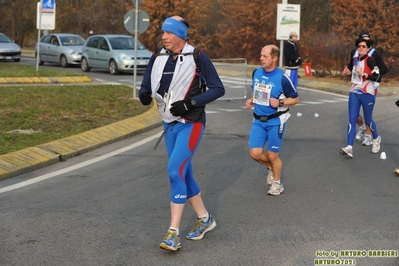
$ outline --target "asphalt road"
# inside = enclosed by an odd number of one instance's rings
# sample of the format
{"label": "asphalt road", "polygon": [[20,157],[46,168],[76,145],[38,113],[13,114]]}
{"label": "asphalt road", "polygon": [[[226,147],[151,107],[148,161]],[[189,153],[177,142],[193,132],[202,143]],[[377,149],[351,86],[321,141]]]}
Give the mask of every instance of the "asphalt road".
{"label": "asphalt road", "polygon": [[[215,61],[218,63],[217,70],[221,72],[226,71],[230,72],[229,76],[234,75],[236,82],[230,82],[229,88],[226,92],[224,99],[230,99],[235,98],[242,99],[248,95],[250,88],[249,82],[250,82],[246,76],[246,65],[242,62],[231,64],[229,61],[225,62],[220,59]],[[62,68],[58,63],[46,63],[42,66],[39,66],[39,72],[41,68],[47,68],[63,70],[86,75],[92,79],[93,83],[112,84],[124,84],[132,86],[134,85],[134,75],[133,71],[130,73],[121,73],[118,75],[111,75],[108,70],[93,68],[88,72],[83,72],[79,66],[71,66],[67,68]],[[36,62],[34,58],[23,57],[19,63],[34,66],[36,66]],[[136,87],[140,87],[144,71],[142,70],[137,70],[136,77]],[[219,63],[224,62],[224,65]],[[224,77],[223,75],[222,80],[223,82]],[[87,86],[87,83],[83,84]]]}
{"label": "asphalt road", "polygon": [[[217,228],[200,241],[182,240],[182,249],[174,253],[159,249],[158,245],[169,225],[169,185],[166,173],[167,160],[163,140],[156,151],[154,146],[161,129],[153,130],[45,168],[0,182],[0,189],[30,179],[30,185],[0,194],[0,265],[14,266],[27,265],[251,265],[306,266],[332,259],[332,250],[340,255],[333,261],[344,260],[361,265],[399,265],[398,253],[399,223],[399,179],[392,173],[399,163],[399,123],[398,108],[393,104],[397,97],[379,97],[374,116],[382,141],[381,151],[387,152],[387,160],[381,160],[378,154],[371,154],[371,148],[355,143],[353,160],[339,154],[339,149],[346,145],[347,97],[299,88],[302,103],[292,108],[281,153],[284,165],[282,180],[285,187],[284,193],[278,197],[267,196],[266,169],[249,158],[247,147],[248,134],[252,119],[252,112],[244,108],[244,99],[220,100],[207,106],[207,127],[202,141],[193,160],[195,177],[201,186],[205,204],[218,223]],[[187,205],[180,229],[183,236],[194,225],[195,215]],[[396,257],[385,258],[368,256],[371,250],[395,251]],[[341,251],[365,251],[367,255],[362,257],[352,253],[345,257]],[[229,88],[237,85],[238,79],[225,79],[224,84]]]}
{"label": "asphalt road", "polygon": [[[93,69],[89,72],[83,72],[79,66],[71,66],[67,68],[62,68],[59,64],[53,63],[44,63],[45,65],[39,66],[39,70],[45,68],[58,69],[58,70],[74,72],[80,74],[86,75],[94,80],[94,82],[111,83],[120,83],[127,80],[132,83],[133,79],[133,73],[122,73],[119,75],[111,75],[108,70],[98,69]],[[32,66],[36,66],[36,62],[35,58],[23,57],[19,63]],[[141,70],[137,72],[137,83],[140,84],[142,76],[144,72]]]}

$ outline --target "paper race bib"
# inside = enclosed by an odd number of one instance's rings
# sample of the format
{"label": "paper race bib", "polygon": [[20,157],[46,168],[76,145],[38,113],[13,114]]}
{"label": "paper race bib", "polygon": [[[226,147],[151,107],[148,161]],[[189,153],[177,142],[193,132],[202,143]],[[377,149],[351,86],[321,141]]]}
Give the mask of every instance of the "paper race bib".
{"label": "paper race bib", "polygon": [[261,83],[255,83],[254,87],[254,91],[253,96],[254,94],[253,103],[254,103],[266,106],[270,106],[270,101],[269,103],[270,98],[270,94],[272,87],[273,86]]}
{"label": "paper race bib", "polygon": [[352,72],[351,82],[354,84],[362,84],[362,77],[356,70],[357,67],[360,67],[363,71],[364,69],[364,61],[360,61],[355,60],[353,67]]}

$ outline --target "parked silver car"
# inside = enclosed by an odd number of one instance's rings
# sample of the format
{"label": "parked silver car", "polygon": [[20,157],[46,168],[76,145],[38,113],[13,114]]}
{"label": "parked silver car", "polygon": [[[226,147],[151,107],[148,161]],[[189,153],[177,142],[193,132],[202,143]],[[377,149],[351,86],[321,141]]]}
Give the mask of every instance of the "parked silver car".
{"label": "parked silver car", "polygon": [[19,62],[21,58],[21,50],[20,46],[15,43],[9,37],[2,33],[0,33],[0,60],[14,60],[15,62]]}
{"label": "parked silver car", "polygon": [[[97,68],[108,69],[111,74],[118,74],[121,72],[129,72],[133,71],[135,62],[134,39],[133,37],[126,35],[106,34],[108,35],[95,35],[88,38],[83,48],[81,68],[85,72],[90,71],[91,68]],[[145,48],[140,42],[137,42],[137,56],[136,65],[138,69],[145,69],[152,55],[152,53]]]}
{"label": "parked silver car", "polygon": [[[85,42],[85,39],[79,35],[66,33],[55,33],[53,34],[44,35],[40,40],[39,59],[39,65],[43,65],[45,61],[46,62],[60,63],[62,67],[67,67],[70,65],[79,65],[81,62],[82,48]],[[35,56],[37,59],[38,44],[36,44]]]}

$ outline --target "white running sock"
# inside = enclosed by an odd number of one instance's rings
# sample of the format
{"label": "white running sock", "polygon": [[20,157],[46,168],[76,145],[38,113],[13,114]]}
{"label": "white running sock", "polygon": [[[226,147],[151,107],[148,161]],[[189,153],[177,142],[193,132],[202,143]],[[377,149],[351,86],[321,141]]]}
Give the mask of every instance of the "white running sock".
{"label": "white running sock", "polygon": [[179,236],[179,228],[169,227],[170,232],[171,231],[175,231],[177,236]]}
{"label": "white running sock", "polygon": [[203,220],[204,222],[208,222],[209,220],[209,216],[210,216],[208,212],[204,215],[206,216],[198,217],[198,218]]}

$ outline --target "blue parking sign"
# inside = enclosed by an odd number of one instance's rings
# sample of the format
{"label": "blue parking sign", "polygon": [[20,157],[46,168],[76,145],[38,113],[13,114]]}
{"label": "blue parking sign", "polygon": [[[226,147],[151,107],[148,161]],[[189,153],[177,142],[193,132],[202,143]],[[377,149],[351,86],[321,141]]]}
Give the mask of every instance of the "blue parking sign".
{"label": "blue parking sign", "polygon": [[43,0],[42,5],[42,9],[49,10],[54,10],[55,4],[55,0]]}

